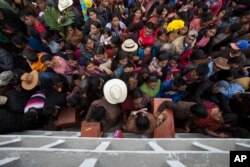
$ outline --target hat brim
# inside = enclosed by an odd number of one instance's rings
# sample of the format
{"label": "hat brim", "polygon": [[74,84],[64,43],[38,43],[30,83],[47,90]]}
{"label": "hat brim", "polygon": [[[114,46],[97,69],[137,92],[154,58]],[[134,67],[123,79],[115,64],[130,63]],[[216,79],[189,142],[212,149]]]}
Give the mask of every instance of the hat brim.
{"label": "hat brim", "polygon": [[229,70],[230,68],[230,66],[228,65],[224,66],[224,65],[217,64],[215,63],[216,66],[221,69],[225,70]]}
{"label": "hat brim", "polygon": [[127,52],[135,52],[138,48],[138,44],[137,43],[133,43],[135,44],[134,47],[130,48],[125,47],[125,43],[123,43],[122,46],[122,50],[126,51]]}
{"label": "hat brim", "polygon": [[20,78],[23,80],[23,78],[26,78],[27,75],[32,75],[33,77],[33,79],[31,83],[26,83],[28,82],[22,81],[22,82],[21,84],[22,88],[26,90],[30,90],[34,89],[37,85],[39,80],[38,73],[36,70],[34,70],[30,73],[28,73],[22,74],[24,75]]}
{"label": "hat brim", "polygon": [[[105,83],[103,90],[105,99],[111,104],[116,104],[121,103],[125,101],[127,97],[127,87],[126,85],[122,80],[118,79],[112,79]],[[113,86],[116,85],[120,87],[121,91],[121,95],[119,99],[116,99],[111,96],[110,91],[111,87]]]}
{"label": "hat brim", "polygon": [[68,0],[69,2],[70,3],[66,6],[62,7],[60,3],[58,1],[58,8],[61,12],[62,11],[69,7],[73,4],[73,0]]}
{"label": "hat brim", "polygon": [[230,43],[231,48],[235,50],[240,50],[240,47],[239,49],[235,43]]}

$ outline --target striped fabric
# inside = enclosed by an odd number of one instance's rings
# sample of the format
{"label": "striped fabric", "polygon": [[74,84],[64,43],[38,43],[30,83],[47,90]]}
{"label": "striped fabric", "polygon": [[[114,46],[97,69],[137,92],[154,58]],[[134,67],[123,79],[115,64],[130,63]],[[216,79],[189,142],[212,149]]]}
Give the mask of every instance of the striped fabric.
{"label": "striped fabric", "polygon": [[44,107],[45,101],[46,100],[45,93],[43,92],[38,92],[36,93],[30,97],[30,98],[25,107],[24,112],[24,113],[29,112],[27,111],[31,108],[42,109]]}

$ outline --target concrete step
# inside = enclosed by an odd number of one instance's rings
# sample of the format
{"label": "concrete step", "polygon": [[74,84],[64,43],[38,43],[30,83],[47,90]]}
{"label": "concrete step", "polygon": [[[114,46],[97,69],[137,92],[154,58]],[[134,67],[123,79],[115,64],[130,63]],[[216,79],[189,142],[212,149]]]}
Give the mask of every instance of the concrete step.
{"label": "concrete step", "polygon": [[[129,166],[136,167],[149,167],[154,166],[158,167],[173,166],[190,166],[194,167],[205,166],[218,166],[223,167],[229,166],[229,150],[250,150],[250,139],[226,139],[204,138],[170,138],[166,139],[132,138],[124,138],[120,139],[108,138],[84,138],[72,136],[71,132],[69,136],[44,136],[39,133],[31,135],[31,131],[22,135],[13,134],[9,135],[0,135],[0,164],[13,167],[53,166],[64,167],[68,166],[95,167],[109,167],[114,166],[125,167]],[[56,135],[62,134],[62,132]]]}

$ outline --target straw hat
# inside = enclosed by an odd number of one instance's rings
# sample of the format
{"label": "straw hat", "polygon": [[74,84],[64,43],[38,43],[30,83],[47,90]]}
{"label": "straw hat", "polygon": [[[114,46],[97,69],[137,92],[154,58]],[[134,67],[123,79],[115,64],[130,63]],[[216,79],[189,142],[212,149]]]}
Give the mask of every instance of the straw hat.
{"label": "straw hat", "polygon": [[59,0],[58,3],[58,8],[61,12],[62,11],[67,8],[71,6],[73,4],[73,0]]}
{"label": "straw hat", "polygon": [[230,68],[230,66],[228,64],[228,60],[227,59],[222,57],[217,57],[219,58],[214,59],[214,63],[217,67],[222,69],[225,70],[229,70]]}
{"label": "straw hat", "polygon": [[126,39],[122,45],[122,50],[126,51],[127,52],[133,52],[137,50],[138,48],[138,44],[134,42],[135,41],[131,39],[127,39],[127,41]]}
{"label": "straw hat", "polygon": [[23,89],[27,90],[31,90],[37,86],[39,80],[38,76],[38,72],[35,70],[31,71],[33,72],[28,73],[24,73],[21,77],[22,82],[21,84],[23,88]]}
{"label": "straw hat", "polygon": [[104,91],[104,95],[107,101],[111,104],[116,104],[124,102],[127,96],[127,87],[125,83],[122,80],[118,79],[112,79],[105,83],[103,91]]}

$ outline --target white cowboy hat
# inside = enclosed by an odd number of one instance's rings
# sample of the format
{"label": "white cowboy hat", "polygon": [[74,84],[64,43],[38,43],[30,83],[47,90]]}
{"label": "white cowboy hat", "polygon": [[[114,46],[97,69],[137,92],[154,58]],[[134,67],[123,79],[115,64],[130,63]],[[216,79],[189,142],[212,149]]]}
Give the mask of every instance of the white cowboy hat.
{"label": "white cowboy hat", "polygon": [[104,91],[104,95],[107,101],[111,104],[116,104],[124,102],[127,96],[127,87],[125,83],[122,80],[118,79],[112,79],[105,83],[103,91]]}
{"label": "white cowboy hat", "polygon": [[122,50],[126,51],[127,52],[133,52],[137,50],[138,48],[138,44],[133,41],[135,40],[129,39],[128,39],[124,41],[122,45]]}
{"label": "white cowboy hat", "polygon": [[67,8],[71,6],[73,4],[73,0],[59,0],[58,3],[58,8],[61,12],[62,11]]}

